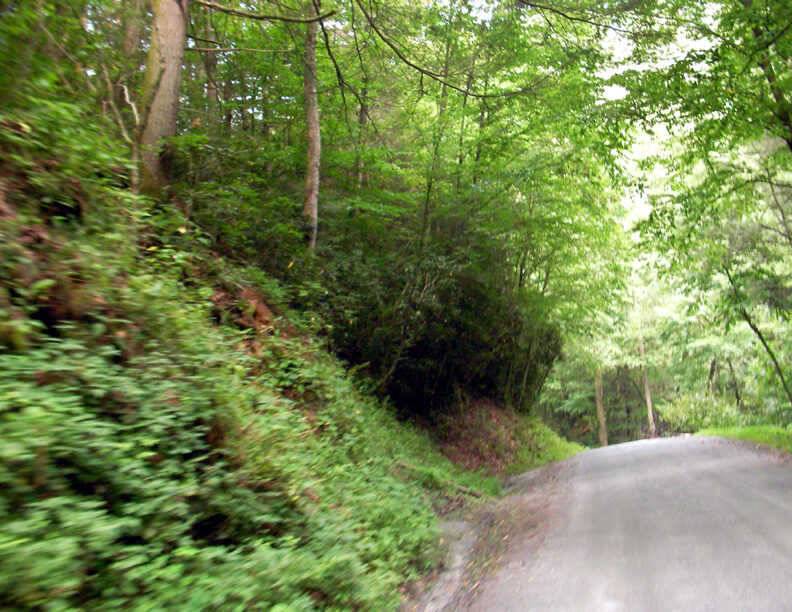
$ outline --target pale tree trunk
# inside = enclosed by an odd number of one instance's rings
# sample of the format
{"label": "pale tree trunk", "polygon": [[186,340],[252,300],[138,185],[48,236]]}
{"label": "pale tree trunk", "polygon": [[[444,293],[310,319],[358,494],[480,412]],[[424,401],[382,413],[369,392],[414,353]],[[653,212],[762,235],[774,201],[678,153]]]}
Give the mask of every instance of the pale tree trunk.
{"label": "pale tree trunk", "polygon": [[[314,250],[316,244],[318,220],[318,201],[320,174],[321,139],[318,106],[316,52],[316,42],[318,26],[317,21],[306,24],[304,91],[304,100],[307,135],[307,160],[304,195],[303,214],[308,230],[308,250]],[[315,6],[317,13],[319,9]]]}
{"label": "pale tree trunk", "polygon": [[648,369],[645,360],[645,346],[642,334],[639,338],[639,346],[642,363],[641,370],[642,368],[643,385],[647,411],[647,416],[649,432],[650,436],[654,437],[656,432],[653,410],[653,406],[648,377]]}
{"label": "pale tree trunk", "polygon": [[176,123],[186,41],[186,28],[188,16],[189,0],[152,0],[153,22],[142,91],[142,102],[143,122],[139,141],[141,149],[141,188],[145,193],[158,194],[167,183],[160,150],[164,140],[176,134]]}
{"label": "pale tree trunk", "polygon": [[598,423],[598,433],[600,446],[607,446],[608,444],[606,420],[605,417],[603,404],[602,383],[602,372],[599,367],[596,372],[595,385],[595,400]]}
{"label": "pale tree trunk", "polygon": [[[214,129],[217,125],[219,98],[218,87],[216,79],[217,61],[217,53],[211,52],[206,52],[205,59],[205,67],[207,79],[208,122],[210,127]],[[213,13],[211,7],[204,7],[206,22],[204,32],[207,39],[214,39],[215,33],[212,21]]]}
{"label": "pale tree trunk", "polygon": [[367,77],[364,73],[364,79],[360,94],[360,103],[358,115],[358,133],[356,149],[355,168],[357,180],[357,188],[360,189],[362,187],[364,174],[361,161],[362,151],[366,143],[368,107],[367,100],[368,91],[367,86]]}

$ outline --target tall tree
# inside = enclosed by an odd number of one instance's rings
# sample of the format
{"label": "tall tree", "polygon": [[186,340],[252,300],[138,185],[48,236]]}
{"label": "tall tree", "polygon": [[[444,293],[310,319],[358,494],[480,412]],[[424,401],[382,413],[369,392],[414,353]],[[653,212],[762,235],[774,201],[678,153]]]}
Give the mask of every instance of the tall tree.
{"label": "tall tree", "polygon": [[187,31],[189,0],[152,0],[153,21],[142,91],[142,122],[139,140],[141,151],[141,188],[147,193],[159,193],[166,184],[167,177],[163,158],[168,156],[162,148],[164,140],[175,135]]}
{"label": "tall tree", "polygon": [[607,426],[605,416],[603,403],[602,380],[602,369],[597,367],[595,378],[595,399],[598,424],[598,433],[600,446],[607,446],[608,444]]}
{"label": "tall tree", "polygon": [[[318,106],[316,49],[318,25],[317,20],[306,24],[304,80],[303,86],[306,129],[306,167],[303,206],[303,216],[307,225],[308,237],[308,248],[313,251],[316,244],[318,228],[318,204],[320,173],[321,139]],[[321,6],[316,1],[313,5],[313,9],[318,16]]]}

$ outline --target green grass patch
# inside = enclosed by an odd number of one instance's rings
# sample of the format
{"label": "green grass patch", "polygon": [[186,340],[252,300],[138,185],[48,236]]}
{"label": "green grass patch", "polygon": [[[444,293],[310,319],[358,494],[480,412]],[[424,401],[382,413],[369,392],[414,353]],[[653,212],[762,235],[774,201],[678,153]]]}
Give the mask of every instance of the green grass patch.
{"label": "green grass patch", "polygon": [[584,446],[565,439],[545,424],[536,419],[523,417],[524,426],[516,428],[515,435],[520,442],[520,447],[512,463],[508,465],[505,471],[511,474],[537,468],[546,464],[566,459],[586,450]]}
{"label": "green grass patch", "polygon": [[714,436],[753,441],[791,453],[792,453],[792,429],[769,425],[753,425],[755,426],[737,427],[709,428],[698,431],[695,435],[702,436]]}

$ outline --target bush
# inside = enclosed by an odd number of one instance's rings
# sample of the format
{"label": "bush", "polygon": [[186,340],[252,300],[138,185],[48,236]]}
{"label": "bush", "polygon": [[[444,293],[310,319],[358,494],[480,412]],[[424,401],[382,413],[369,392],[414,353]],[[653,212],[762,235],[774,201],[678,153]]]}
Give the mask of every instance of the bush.
{"label": "bush", "polygon": [[691,393],[679,396],[669,403],[658,407],[662,420],[674,431],[692,433],[704,428],[717,427],[729,427],[745,425],[749,422],[748,416],[740,411],[733,403],[726,398],[702,394]]}

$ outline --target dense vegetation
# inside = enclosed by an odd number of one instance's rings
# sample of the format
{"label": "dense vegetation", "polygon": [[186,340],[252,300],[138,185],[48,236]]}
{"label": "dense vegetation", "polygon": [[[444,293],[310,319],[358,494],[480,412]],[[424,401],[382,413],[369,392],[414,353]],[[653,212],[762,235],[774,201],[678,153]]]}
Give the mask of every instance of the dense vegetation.
{"label": "dense vegetation", "polygon": [[498,481],[482,472],[524,469],[577,452],[536,419],[540,418],[590,446],[676,431],[772,423],[780,440],[792,414],[789,337],[792,188],[792,34],[778,16],[792,13],[788,2],[694,3],[581,3],[569,7],[516,3],[425,2],[332,4],[183,0],[13,0],[0,7],[0,517],[0,605],[12,609],[394,609],[400,586],[433,564],[435,508],[453,496],[497,493]]}

